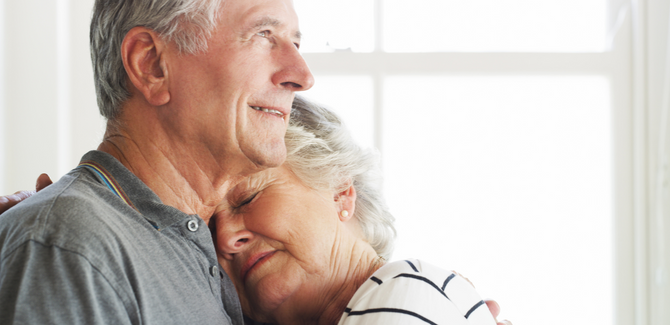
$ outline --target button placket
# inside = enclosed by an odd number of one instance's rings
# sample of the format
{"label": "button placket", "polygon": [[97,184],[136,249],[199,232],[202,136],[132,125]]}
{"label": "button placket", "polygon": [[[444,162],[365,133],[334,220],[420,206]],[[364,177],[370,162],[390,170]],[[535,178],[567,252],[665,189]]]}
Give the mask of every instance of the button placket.
{"label": "button placket", "polygon": [[[215,296],[220,295],[220,288],[221,274],[220,269],[216,263],[216,259],[215,254],[213,260],[207,257],[203,242],[211,243],[211,238],[208,231],[199,232],[200,224],[200,219],[196,215],[189,218],[185,225],[188,232],[184,234],[187,241],[194,245],[198,252],[197,257],[203,268],[204,274],[209,280],[210,288]],[[204,228],[203,229],[208,230],[208,228]]]}

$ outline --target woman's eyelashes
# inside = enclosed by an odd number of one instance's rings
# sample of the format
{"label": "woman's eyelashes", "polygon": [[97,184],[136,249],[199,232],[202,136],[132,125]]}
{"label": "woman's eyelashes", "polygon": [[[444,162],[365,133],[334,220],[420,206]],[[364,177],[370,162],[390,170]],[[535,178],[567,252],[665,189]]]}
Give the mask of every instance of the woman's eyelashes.
{"label": "woman's eyelashes", "polygon": [[245,198],[239,203],[234,207],[237,209],[241,208],[250,203],[256,198],[259,193],[260,192],[255,192]]}

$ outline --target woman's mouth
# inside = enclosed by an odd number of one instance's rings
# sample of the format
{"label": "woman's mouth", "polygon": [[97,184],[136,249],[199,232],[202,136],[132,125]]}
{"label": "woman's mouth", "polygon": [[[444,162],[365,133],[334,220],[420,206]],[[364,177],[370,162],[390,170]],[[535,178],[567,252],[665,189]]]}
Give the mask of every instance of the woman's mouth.
{"label": "woman's mouth", "polygon": [[247,278],[253,269],[262,264],[266,261],[272,256],[273,256],[276,251],[270,251],[257,254],[248,259],[246,263],[242,267],[240,275],[243,283],[246,283]]}

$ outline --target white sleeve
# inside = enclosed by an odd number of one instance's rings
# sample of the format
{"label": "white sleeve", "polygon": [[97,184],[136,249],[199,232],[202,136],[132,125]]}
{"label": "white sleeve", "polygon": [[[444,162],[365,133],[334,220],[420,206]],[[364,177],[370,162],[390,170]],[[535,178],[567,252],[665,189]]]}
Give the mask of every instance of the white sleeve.
{"label": "white sleeve", "polygon": [[451,272],[440,269],[415,260],[411,260],[395,266],[391,275],[388,269],[383,271],[379,277],[373,276],[361,287],[352,300],[339,324],[343,325],[366,324],[435,324],[464,325],[493,325],[495,322],[487,307],[467,280]]}

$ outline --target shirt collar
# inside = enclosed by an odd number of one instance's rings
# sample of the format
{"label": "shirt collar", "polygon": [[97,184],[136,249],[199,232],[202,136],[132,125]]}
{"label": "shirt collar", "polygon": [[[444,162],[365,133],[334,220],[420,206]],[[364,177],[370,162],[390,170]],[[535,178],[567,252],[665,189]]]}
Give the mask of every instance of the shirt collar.
{"label": "shirt collar", "polygon": [[[91,162],[101,168],[108,177],[111,178],[112,187],[117,187],[121,195],[117,194],[121,199],[128,200],[128,204],[136,210],[157,229],[160,230],[171,226],[185,218],[197,217],[197,215],[191,216],[173,207],[163,204],[160,198],[143,182],[115,158],[104,152],[95,150],[87,153],[81,159],[81,163]],[[110,187],[106,178],[98,173],[91,172],[103,185]]]}

